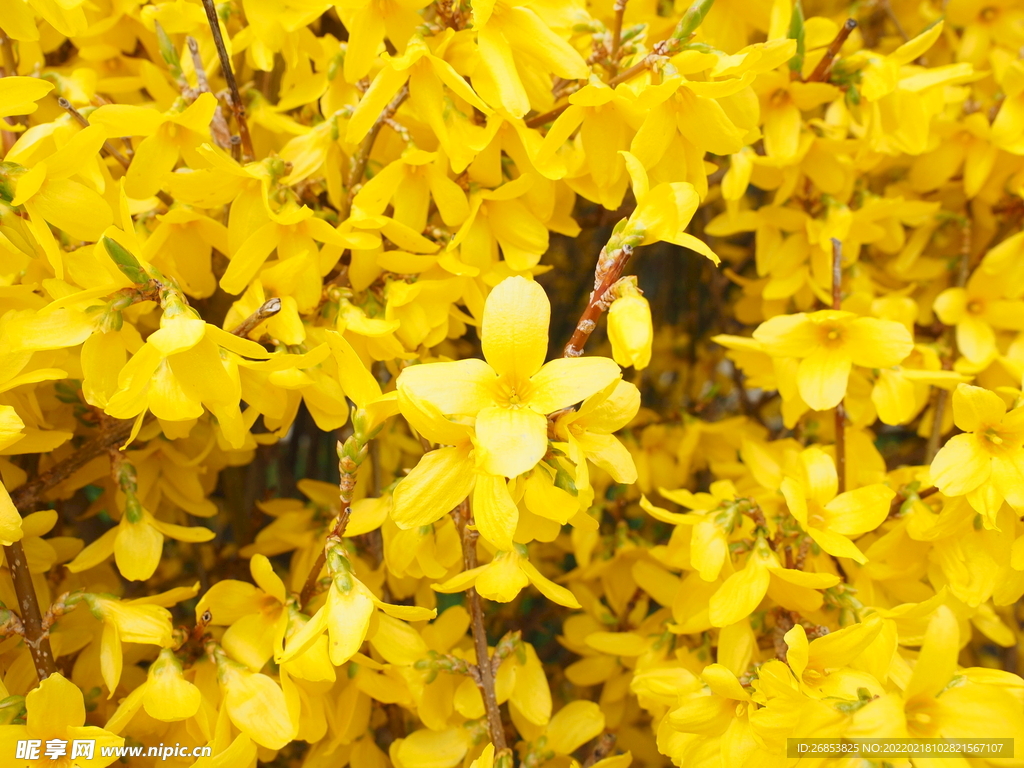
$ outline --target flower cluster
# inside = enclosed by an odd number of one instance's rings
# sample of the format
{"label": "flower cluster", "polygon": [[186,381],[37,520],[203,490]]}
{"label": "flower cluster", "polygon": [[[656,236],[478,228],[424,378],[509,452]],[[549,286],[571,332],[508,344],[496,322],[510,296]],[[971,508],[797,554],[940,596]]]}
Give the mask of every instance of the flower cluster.
{"label": "flower cluster", "polygon": [[[209,747],[208,757],[131,758],[132,766],[329,768],[629,768],[786,765],[786,738],[1013,737],[1024,752],[1024,634],[1018,610],[1024,587],[1024,2],[728,0],[652,3],[639,0],[346,0],[342,2],[2,0],[0,21],[0,765],[109,765],[104,748],[175,743]],[[16,744],[86,741],[97,753],[18,751]]]}

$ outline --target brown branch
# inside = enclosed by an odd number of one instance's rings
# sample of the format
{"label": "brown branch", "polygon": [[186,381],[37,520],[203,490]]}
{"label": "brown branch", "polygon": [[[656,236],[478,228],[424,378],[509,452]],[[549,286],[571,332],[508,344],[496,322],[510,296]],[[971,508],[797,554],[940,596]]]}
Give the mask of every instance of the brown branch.
{"label": "brown branch", "polygon": [[[846,491],[846,456],[845,433],[845,404],[841,401],[836,407],[834,413],[835,449],[836,467],[838,478],[838,494]],[[842,245],[838,239],[832,237],[832,310],[841,310],[842,253]]]}
{"label": "brown branch", "polygon": [[47,633],[44,629],[41,611],[28,565],[26,554],[21,540],[4,547],[4,552],[17,597],[24,629],[25,643],[29,649],[37,676],[40,682],[58,671],[57,670]]}
{"label": "brown branch", "polygon": [[[471,632],[475,646],[477,674],[474,678],[484,701],[492,744],[498,754],[508,749],[499,706],[497,702],[494,678],[496,673],[492,668],[484,622],[482,601],[475,588],[470,587],[466,592],[468,606],[471,619]],[[464,567],[468,571],[477,567],[476,541],[478,535],[476,531],[470,529],[472,518],[467,499],[461,502],[454,515],[462,537]]]}
{"label": "brown branch", "polygon": [[123,442],[130,435],[134,422],[130,420],[111,420],[111,427],[84,444],[68,457],[33,479],[11,491],[11,498],[14,504],[23,515],[32,512],[45,493],[58,485],[95,458],[107,453],[110,448]]}
{"label": "brown branch", "polygon": [[234,114],[240,137],[242,161],[249,162],[255,159],[252,142],[247,123],[245,106],[240,95],[230,59],[221,32],[214,0],[202,0],[208,21],[211,29],[222,67],[222,72],[230,91],[231,106]]}
{"label": "brown branch", "polygon": [[811,82],[819,81],[824,82],[828,80],[835,59],[852,32],[857,27],[857,23],[853,18],[848,18],[836,36],[829,45],[823,57],[806,81]]}
{"label": "brown branch", "polygon": [[620,55],[622,30],[625,12],[628,0],[616,0],[614,7],[615,14],[613,24],[611,46],[609,54],[609,71],[612,78],[616,76],[618,68],[618,62]]}
{"label": "brown branch", "polygon": [[340,542],[343,537],[349,521],[353,496],[359,468],[368,456],[368,443],[380,430],[379,426],[370,433],[364,432],[361,427],[365,417],[361,411],[356,411],[352,418],[354,432],[345,442],[338,441],[338,451],[340,478],[339,483],[341,510],[317,558],[308,575],[300,594],[300,606],[305,606],[316,593],[319,583],[319,575],[326,564],[326,549],[334,542]]}
{"label": "brown branch", "polygon": [[563,357],[577,357],[582,355],[585,344],[596,327],[597,321],[610,304],[609,291],[621,276],[623,270],[633,252],[633,246],[629,244],[622,244],[610,250],[607,244],[601,251],[595,271],[595,287],[590,295],[587,306],[580,318],[568,343],[563,351]]}
{"label": "brown branch", "polygon": [[365,174],[370,154],[377,137],[382,129],[391,119],[408,96],[410,91],[407,82],[383,109],[364,138],[359,148],[351,160],[351,168],[348,183],[348,193],[339,213],[339,220],[344,220],[348,218],[351,208],[352,202]]}
{"label": "brown branch", "polygon": [[234,335],[245,338],[261,323],[277,314],[281,311],[282,305],[280,298],[274,297],[266,301],[254,312],[230,332]]}

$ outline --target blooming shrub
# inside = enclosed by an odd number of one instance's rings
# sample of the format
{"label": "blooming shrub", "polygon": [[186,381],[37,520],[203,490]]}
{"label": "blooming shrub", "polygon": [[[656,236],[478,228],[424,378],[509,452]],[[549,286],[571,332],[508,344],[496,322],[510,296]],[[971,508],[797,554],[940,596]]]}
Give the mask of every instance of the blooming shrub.
{"label": "blooming shrub", "polygon": [[787,737],[1024,737],[1018,606],[1024,587],[1024,7],[1019,0],[838,3],[457,0],[228,1],[3,0],[0,4],[0,544],[0,765],[108,765],[116,756],[28,755],[19,742],[210,746],[210,757],[124,757],[132,765],[466,768],[788,765]]}

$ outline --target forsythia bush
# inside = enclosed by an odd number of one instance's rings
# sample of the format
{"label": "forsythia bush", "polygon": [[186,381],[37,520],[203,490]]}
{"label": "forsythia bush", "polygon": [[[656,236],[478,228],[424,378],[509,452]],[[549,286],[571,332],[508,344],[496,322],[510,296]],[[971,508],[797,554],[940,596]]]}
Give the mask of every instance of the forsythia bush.
{"label": "forsythia bush", "polygon": [[[0,476],[0,765],[104,766],[106,746],[209,745],[210,757],[122,757],[131,766],[482,768],[789,765],[787,737],[1014,737],[1017,758],[963,760],[955,765],[1024,765],[1024,689],[1018,604],[1024,592],[1024,10],[1022,0],[870,0],[866,2],[575,0],[4,1],[0,2]],[[59,747],[91,738],[91,759]]]}

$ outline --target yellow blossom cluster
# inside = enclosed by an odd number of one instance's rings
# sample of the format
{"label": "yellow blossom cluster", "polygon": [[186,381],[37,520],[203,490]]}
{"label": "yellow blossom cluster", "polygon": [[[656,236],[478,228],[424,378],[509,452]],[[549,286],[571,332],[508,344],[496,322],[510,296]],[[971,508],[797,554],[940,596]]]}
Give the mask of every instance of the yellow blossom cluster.
{"label": "yellow blossom cluster", "polygon": [[[0,0],[0,766],[239,768],[783,768],[790,738],[1014,738],[1015,755],[954,758],[953,766],[1024,765],[1024,351],[1024,0],[588,0]],[[934,760],[819,757],[804,762],[825,766],[933,766]]]}

